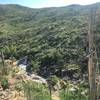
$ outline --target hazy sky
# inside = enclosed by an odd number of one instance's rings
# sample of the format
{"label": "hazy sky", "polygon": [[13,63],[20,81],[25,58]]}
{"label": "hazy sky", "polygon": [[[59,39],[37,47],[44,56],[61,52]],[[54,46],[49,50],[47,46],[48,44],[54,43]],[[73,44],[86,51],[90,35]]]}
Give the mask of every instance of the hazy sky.
{"label": "hazy sky", "polygon": [[100,2],[100,0],[0,0],[0,4],[18,4],[30,7],[35,8],[48,7],[55,7],[64,6],[72,4],[78,4],[85,5],[94,3],[99,2]]}

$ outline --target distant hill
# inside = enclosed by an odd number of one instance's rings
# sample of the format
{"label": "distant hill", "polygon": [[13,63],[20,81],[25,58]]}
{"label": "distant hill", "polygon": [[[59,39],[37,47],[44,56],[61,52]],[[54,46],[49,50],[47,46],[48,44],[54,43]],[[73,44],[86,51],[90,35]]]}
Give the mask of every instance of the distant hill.
{"label": "distant hill", "polygon": [[[62,20],[68,20],[72,17],[79,16],[84,14],[88,14],[90,8],[92,7],[96,7],[100,8],[100,3],[98,3],[94,4],[85,6],[77,5],[72,5],[64,7],[58,7],[48,8],[34,9],[18,5],[14,4],[2,5],[0,5],[0,22],[1,32],[6,33],[12,34],[13,32],[13,34],[21,32],[23,33],[24,30],[24,32],[26,31],[27,33],[27,30],[32,31],[32,29],[34,30],[33,26],[36,26],[37,28],[36,23],[38,24],[42,24],[40,23],[44,24],[44,22],[49,24],[50,23]],[[5,28],[7,28],[6,30],[5,32]],[[21,30],[24,29],[23,31]],[[29,25],[30,24],[32,25]]]}

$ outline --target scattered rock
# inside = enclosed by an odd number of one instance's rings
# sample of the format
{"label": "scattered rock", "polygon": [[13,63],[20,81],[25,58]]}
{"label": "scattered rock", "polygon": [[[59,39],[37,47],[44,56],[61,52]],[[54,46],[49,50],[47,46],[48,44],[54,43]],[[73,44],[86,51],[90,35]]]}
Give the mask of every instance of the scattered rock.
{"label": "scattered rock", "polygon": [[6,96],[2,95],[1,99],[4,99],[5,97]]}

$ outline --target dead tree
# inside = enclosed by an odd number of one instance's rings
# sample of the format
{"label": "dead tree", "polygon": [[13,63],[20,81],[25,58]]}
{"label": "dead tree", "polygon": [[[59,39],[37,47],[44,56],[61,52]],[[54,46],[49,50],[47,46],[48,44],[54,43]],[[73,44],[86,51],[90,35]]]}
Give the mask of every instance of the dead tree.
{"label": "dead tree", "polygon": [[96,78],[96,68],[95,64],[96,66],[95,62],[96,58],[95,60],[95,51],[94,38],[93,25],[94,18],[95,16],[95,12],[92,10],[94,9],[92,9],[89,19],[89,25],[88,34],[89,46],[89,50],[88,63],[88,74],[89,80],[90,94],[90,100],[96,100],[96,80],[95,82]]}
{"label": "dead tree", "polygon": [[7,72],[5,65],[4,58],[4,54],[2,50],[1,52],[1,57],[2,69],[2,75],[5,75]]}

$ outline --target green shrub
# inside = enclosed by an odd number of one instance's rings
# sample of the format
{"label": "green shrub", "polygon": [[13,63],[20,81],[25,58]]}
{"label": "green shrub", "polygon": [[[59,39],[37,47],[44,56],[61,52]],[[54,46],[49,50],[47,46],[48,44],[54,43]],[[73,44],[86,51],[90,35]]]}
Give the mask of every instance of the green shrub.
{"label": "green shrub", "polygon": [[59,79],[58,77],[57,79],[57,77],[53,75],[54,76],[50,76],[47,80],[49,85],[53,86],[56,85]]}
{"label": "green shrub", "polygon": [[[87,83],[86,82],[82,82],[77,84],[73,84],[73,82],[71,81],[67,81],[66,86],[68,87],[64,88],[66,89],[62,88],[59,93],[60,99],[61,100],[89,100],[89,96],[88,94],[89,90],[88,92],[89,87]],[[76,90],[71,90],[71,88],[75,89]]]}
{"label": "green shrub", "polygon": [[28,100],[51,100],[51,98],[48,91],[47,87],[44,86],[44,85],[30,81],[26,81],[28,82],[23,82],[23,87],[25,96],[27,99]]}
{"label": "green shrub", "polygon": [[18,91],[21,91],[23,88],[22,81],[20,80],[16,80],[18,81],[15,81],[14,85],[14,89]]}
{"label": "green shrub", "polygon": [[8,80],[6,79],[4,79],[1,81],[1,85],[4,90],[8,88],[9,87]]}
{"label": "green shrub", "polygon": [[78,92],[73,92],[66,90],[68,91],[61,90],[59,94],[60,94],[60,100],[89,100],[89,96],[87,95],[82,95],[81,93],[81,89],[79,89]]}

